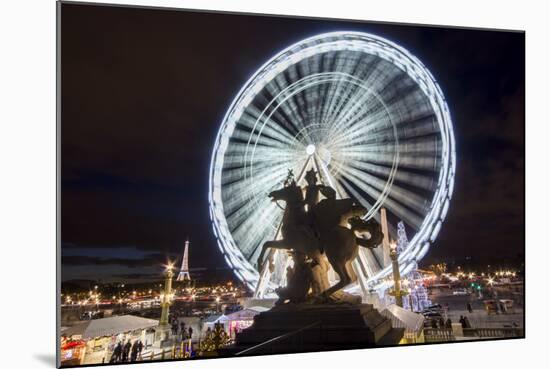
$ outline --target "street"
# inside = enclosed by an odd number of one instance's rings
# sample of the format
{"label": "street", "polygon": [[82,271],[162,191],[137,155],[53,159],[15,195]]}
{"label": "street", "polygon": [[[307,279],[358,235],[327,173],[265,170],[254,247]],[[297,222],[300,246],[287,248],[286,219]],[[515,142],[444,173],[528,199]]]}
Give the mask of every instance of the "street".
{"label": "street", "polygon": [[[446,292],[432,292],[429,296],[433,304],[439,304],[443,307],[448,306],[447,314],[444,318],[450,318],[452,322],[458,322],[461,315],[466,316],[473,328],[497,328],[511,325],[514,323],[523,328],[524,313],[522,303],[523,296],[520,300],[516,294],[513,294],[509,291],[499,292],[499,298],[514,299],[514,306],[506,313],[495,314],[495,313],[488,314],[485,308],[483,301],[491,298],[486,296],[480,298],[476,295],[472,294],[468,295],[453,295],[452,291]],[[468,301],[472,305],[473,313],[468,312],[467,307]]]}

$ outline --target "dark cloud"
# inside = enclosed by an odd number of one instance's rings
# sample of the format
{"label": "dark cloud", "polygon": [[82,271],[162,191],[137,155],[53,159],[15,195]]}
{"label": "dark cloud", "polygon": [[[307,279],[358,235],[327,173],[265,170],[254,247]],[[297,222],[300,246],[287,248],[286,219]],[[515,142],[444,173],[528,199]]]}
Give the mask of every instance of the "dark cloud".
{"label": "dark cloud", "polygon": [[90,266],[117,265],[132,268],[148,267],[152,265],[162,265],[165,261],[165,255],[160,254],[148,257],[137,259],[118,258],[108,257],[95,257],[79,255],[69,256],[62,256],[61,260],[63,265],[82,266]]}

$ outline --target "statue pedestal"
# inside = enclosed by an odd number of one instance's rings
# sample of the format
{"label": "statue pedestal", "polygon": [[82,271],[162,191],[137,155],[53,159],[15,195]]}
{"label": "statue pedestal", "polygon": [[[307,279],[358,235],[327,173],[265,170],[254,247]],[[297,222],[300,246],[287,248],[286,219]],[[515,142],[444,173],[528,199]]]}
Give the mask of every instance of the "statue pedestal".
{"label": "statue pedestal", "polygon": [[171,327],[168,325],[160,325],[155,328],[155,337],[153,345],[153,347],[158,348],[162,348],[170,346],[173,344],[171,334]]}
{"label": "statue pedestal", "polygon": [[253,325],[237,335],[235,345],[224,354],[234,354],[249,349],[240,355],[252,355],[278,353],[286,353],[364,348],[397,345],[403,336],[405,330],[398,328],[392,328],[390,320],[383,316],[369,304],[301,304],[297,305],[288,304],[279,306],[255,316]]}

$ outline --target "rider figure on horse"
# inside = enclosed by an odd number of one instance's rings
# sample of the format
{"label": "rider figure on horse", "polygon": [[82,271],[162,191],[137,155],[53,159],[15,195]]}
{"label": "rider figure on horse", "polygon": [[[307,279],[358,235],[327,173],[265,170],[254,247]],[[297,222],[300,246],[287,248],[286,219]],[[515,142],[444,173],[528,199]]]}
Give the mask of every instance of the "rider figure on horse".
{"label": "rider figure on horse", "polygon": [[[305,179],[307,183],[305,190],[305,195],[304,204],[308,217],[309,223],[314,230],[320,224],[316,224],[315,214],[314,209],[319,203],[320,194],[326,198],[321,201],[321,207],[326,206],[330,206],[332,207],[336,205],[336,192],[332,187],[317,183],[317,173],[313,168],[306,172]],[[370,228],[371,222],[365,221],[359,217],[355,217],[345,220],[353,227],[351,228],[360,232]],[[360,237],[357,237],[358,244],[365,247],[369,247],[372,243]],[[321,253],[323,253],[323,245],[319,244]],[[346,200],[352,202],[350,198],[345,200],[338,200],[345,202]],[[335,216],[339,216],[336,212]]]}

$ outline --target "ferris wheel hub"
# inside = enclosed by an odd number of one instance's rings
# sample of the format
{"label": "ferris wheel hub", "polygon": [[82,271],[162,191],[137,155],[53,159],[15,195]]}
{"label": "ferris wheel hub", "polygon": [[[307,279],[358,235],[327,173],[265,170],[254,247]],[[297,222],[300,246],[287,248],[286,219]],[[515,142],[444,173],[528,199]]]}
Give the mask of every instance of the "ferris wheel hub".
{"label": "ferris wheel hub", "polygon": [[313,155],[315,152],[316,148],[314,144],[311,144],[306,147],[306,154],[309,156]]}

